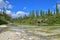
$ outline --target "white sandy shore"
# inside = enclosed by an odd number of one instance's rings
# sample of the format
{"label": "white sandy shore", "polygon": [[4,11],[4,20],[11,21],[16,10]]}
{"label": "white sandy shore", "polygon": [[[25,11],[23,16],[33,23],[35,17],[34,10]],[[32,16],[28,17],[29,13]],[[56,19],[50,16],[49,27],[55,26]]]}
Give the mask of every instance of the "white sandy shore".
{"label": "white sandy shore", "polygon": [[[16,29],[19,31],[9,30],[9,31],[4,31],[4,32],[0,33],[0,40],[48,40],[47,38],[49,37],[47,37],[48,35],[54,35],[54,34],[47,34],[48,33],[40,32],[40,31],[36,31],[36,30],[35,31],[27,30],[26,32],[25,30]],[[49,40],[51,39],[51,40],[60,40],[60,38],[58,39],[58,38],[51,37]],[[8,27],[7,25],[0,25],[0,27]],[[42,35],[41,37],[37,35]],[[34,34],[34,35],[31,35]],[[33,33],[31,34],[31,33]],[[30,36],[29,36],[30,35]],[[46,35],[47,35],[47,36]]]}
{"label": "white sandy shore", "polygon": [[[20,30],[20,32],[16,32],[16,31],[5,31],[5,32],[0,33],[0,40],[40,40],[41,39],[41,40],[47,40],[48,37],[43,36],[43,37],[37,37],[37,36],[33,36],[32,34],[31,36],[27,35],[28,33],[25,33],[25,31]],[[53,37],[51,40],[60,40],[60,38],[58,39],[58,38],[55,38]],[[30,33],[29,33],[30,34]],[[50,39],[49,40],[50,40]]]}
{"label": "white sandy shore", "polygon": [[7,25],[0,25],[0,27],[7,27]]}
{"label": "white sandy shore", "polygon": [[7,32],[0,33],[0,40],[31,40],[35,39],[38,40],[38,38],[36,37],[33,38],[33,35],[32,37],[28,37],[25,32],[17,32],[9,31],[5,31]]}

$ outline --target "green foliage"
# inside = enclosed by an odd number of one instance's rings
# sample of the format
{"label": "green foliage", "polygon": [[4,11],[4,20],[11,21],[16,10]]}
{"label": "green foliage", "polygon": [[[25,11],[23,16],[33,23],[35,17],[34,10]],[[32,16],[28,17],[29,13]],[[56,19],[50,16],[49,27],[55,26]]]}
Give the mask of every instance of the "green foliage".
{"label": "green foliage", "polygon": [[48,16],[52,15],[51,14],[50,9],[48,9]]}
{"label": "green foliage", "polygon": [[[16,23],[25,24],[29,24],[34,25],[38,24],[38,20],[42,20],[40,19],[44,20],[41,22],[44,24],[52,25],[56,24],[60,24],[60,16],[58,15],[59,13],[58,7],[56,3],[56,11],[55,10],[53,14],[50,10],[49,8],[48,11],[46,13],[42,10],[40,10],[40,16],[39,14],[39,10],[33,11],[35,10],[30,11],[30,15],[28,16],[25,15],[24,18],[20,18],[16,19],[15,20]],[[36,12],[36,17],[35,15]],[[56,14],[54,13],[56,12]],[[56,17],[57,16],[59,17]],[[46,19],[48,20],[45,20]],[[17,21],[16,22],[16,20],[17,20]]]}
{"label": "green foliage", "polygon": [[55,20],[56,20],[56,24],[60,24],[60,17],[56,17]]}
{"label": "green foliage", "polygon": [[36,17],[39,17],[39,10],[36,10]]}
{"label": "green foliage", "polygon": [[57,18],[59,14],[58,5],[59,4],[56,4],[56,16]]}
{"label": "green foliage", "polygon": [[55,18],[51,17],[50,16],[46,22],[48,25],[54,25],[56,22]]}
{"label": "green foliage", "polygon": [[35,17],[34,10],[33,10],[30,12],[30,16],[31,18]]}
{"label": "green foliage", "polygon": [[[32,10],[30,11],[30,15],[29,16],[26,15],[24,17],[18,17],[18,18],[15,18],[13,19],[10,16],[6,14],[6,10],[4,9],[3,14],[0,14],[0,18],[4,19],[11,22],[18,23],[18,24],[31,24],[31,25],[35,25],[38,24],[38,20],[41,20],[42,19],[43,21],[42,21],[42,24],[54,25],[53,24],[60,24],[60,16],[59,16],[60,14],[59,14],[58,5],[56,4],[56,11],[54,11],[54,13],[53,12],[51,12],[51,10],[49,8],[48,11],[45,12],[45,11],[41,10],[40,11],[39,10],[36,10],[36,11]],[[0,23],[3,23],[4,21],[1,21]],[[47,20],[45,20],[46,18]],[[36,13],[36,16],[35,16]],[[39,13],[39,12],[41,12]],[[1,12],[0,13],[1,13]],[[40,15],[39,14],[40,14]]]}
{"label": "green foliage", "polygon": [[7,24],[7,21],[12,22],[11,15],[10,17],[7,13],[6,15],[6,11],[3,7],[3,11],[0,11],[0,24]]}
{"label": "green foliage", "polygon": [[7,22],[0,19],[0,25],[3,24],[9,24]]}
{"label": "green foliage", "polygon": [[42,10],[40,10],[40,16],[44,15],[43,14]]}

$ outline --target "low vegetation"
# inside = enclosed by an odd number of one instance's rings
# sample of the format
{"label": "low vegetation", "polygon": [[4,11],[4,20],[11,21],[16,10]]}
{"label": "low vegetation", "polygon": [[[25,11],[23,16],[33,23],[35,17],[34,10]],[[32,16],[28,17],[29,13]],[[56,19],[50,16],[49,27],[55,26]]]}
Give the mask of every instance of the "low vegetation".
{"label": "low vegetation", "polygon": [[[20,24],[21,26],[21,24],[26,25],[40,25],[38,26],[42,25],[44,26],[48,25],[46,26],[51,25],[60,24],[60,13],[58,8],[58,4],[56,4],[56,8],[54,12],[52,12],[49,8],[48,11],[44,12],[46,11],[40,10],[41,11],[38,10],[34,11],[36,10],[31,10],[29,15],[27,16],[26,14],[24,17],[12,18],[8,15],[7,15],[5,11],[7,11],[3,9],[3,12],[0,12],[0,21],[1,19],[0,24],[2,24],[6,23],[4,24],[8,23],[5,21],[8,21],[12,23]],[[3,14],[2,15],[2,13],[3,13]]]}
{"label": "low vegetation", "polygon": [[[36,10],[31,10],[29,16],[26,16],[26,15],[22,18],[23,17],[19,17],[12,20],[15,20],[12,22],[16,23],[21,24],[34,25],[40,25],[38,26],[43,25],[45,26],[46,24],[47,26],[50,25],[60,24],[60,13],[58,8],[58,4],[56,4],[56,8],[54,12],[52,12],[49,8],[47,12],[46,12],[42,10],[39,11],[39,10],[34,11]],[[16,20],[17,20],[17,21],[16,22]]]}

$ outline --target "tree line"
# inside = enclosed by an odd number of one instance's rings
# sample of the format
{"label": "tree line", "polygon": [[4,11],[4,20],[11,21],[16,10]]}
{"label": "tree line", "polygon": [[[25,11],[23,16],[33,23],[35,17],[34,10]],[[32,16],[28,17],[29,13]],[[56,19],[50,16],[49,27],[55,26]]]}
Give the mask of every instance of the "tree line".
{"label": "tree line", "polygon": [[42,10],[38,11],[40,10],[33,11],[35,10],[31,10],[29,16],[25,15],[22,19],[22,17],[19,17],[14,19],[13,18],[14,22],[21,24],[29,24],[34,25],[38,25],[39,20],[44,26],[44,24],[48,25],[59,24],[60,24],[60,15],[59,11],[58,4],[56,4],[56,8],[53,13],[49,8],[47,12],[46,10],[46,12]]}
{"label": "tree line", "polygon": [[[5,14],[3,14],[6,20],[9,20],[11,22],[19,24],[27,24],[32,25],[36,25],[40,24],[41,23],[41,25],[51,25],[56,24],[60,24],[60,14],[58,6],[58,4],[56,4],[56,7],[53,13],[49,8],[48,11],[44,12],[46,11],[40,10],[41,11],[38,10],[34,11],[36,10],[31,10],[29,14],[29,16],[25,15],[24,16],[23,18],[21,17],[16,18],[12,18],[9,16],[4,12],[5,10],[2,12]],[[10,20],[11,18],[13,20]],[[1,18],[1,13],[0,16]],[[6,17],[6,15],[7,15],[7,16]],[[39,23],[39,22],[40,22],[40,23]]]}

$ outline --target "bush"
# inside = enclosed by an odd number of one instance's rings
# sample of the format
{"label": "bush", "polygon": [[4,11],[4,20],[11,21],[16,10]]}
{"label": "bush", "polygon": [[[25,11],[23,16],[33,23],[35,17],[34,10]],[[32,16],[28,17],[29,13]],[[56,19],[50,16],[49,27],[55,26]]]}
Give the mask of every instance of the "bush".
{"label": "bush", "polygon": [[56,24],[60,24],[60,17],[56,18],[55,17],[56,23]]}
{"label": "bush", "polygon": [[55,18],[48,18],[47,23],[49,25],[54,25],[56,22]]}
{"label": "bush", "polygon": [[0,19],[0,25],[5,24],[9,24],[7,22]]}

